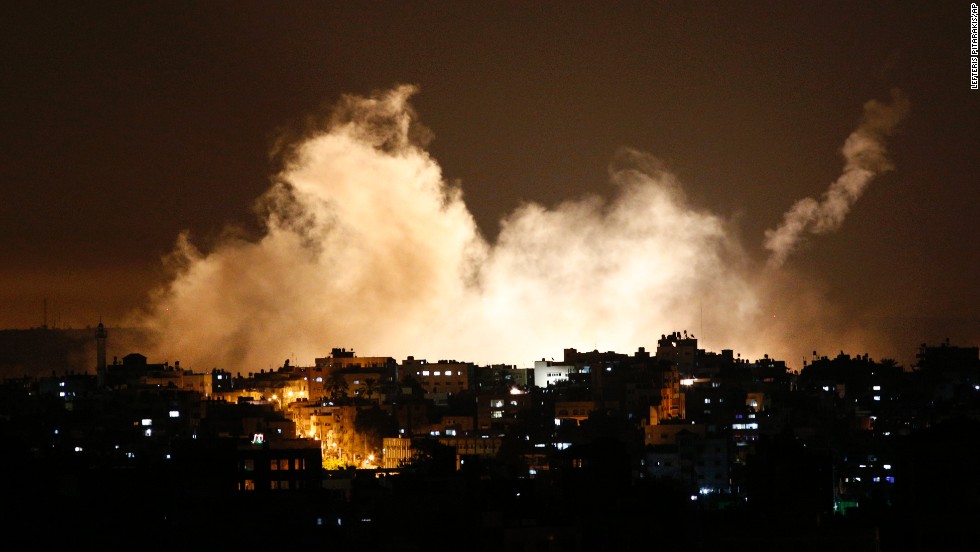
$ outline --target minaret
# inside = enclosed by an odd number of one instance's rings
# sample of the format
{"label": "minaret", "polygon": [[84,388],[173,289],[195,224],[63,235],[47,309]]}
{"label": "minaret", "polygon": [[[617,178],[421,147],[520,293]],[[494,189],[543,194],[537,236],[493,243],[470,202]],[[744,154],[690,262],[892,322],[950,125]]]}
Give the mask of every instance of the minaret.
{"label": "minaret", "polygon": [[107,332],[101,320],[100,321],[96,330],[97,352],[97,375],[98,383],[100,387],[104,386],[106,382],[106,344]]}

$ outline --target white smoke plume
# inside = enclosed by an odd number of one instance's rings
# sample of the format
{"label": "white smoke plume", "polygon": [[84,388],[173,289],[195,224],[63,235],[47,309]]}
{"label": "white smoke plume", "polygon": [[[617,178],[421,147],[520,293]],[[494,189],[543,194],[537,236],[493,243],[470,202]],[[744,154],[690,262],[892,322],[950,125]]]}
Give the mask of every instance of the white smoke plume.
{"label": "white smoke plume", "polygon": [[788,258],[799,246],[803,233],[821,234],[837,230],[852,207],[873,179],[881,173],[892,170],[893,166],[886,156],[886,150],[883,142],[909,112],[909,100],[900,90],[893,90],[891,103],[887,104],[872,100],[865,103],[863,117],[858,127],[846,140],[841,151],[845,161],[843,172],[830,186],[819,201],[809,197],[799,200],[784,214],[782,223],[776,228],[765,231],[764,247],[770,251],[769,266],[775,268],[782,266]]}
{"label": "white smoke plume", "polygon": [[159,348],[149,353],[201,370],[217,367],[245,373],[280,365],[288,356],[305,365],[335,347],[354,348],[360,356],[420,357],[527,366],[536,358],[559,356],[565,347],[633,352],[638,346],[655,347],[660,334],[706,327],[717,345],[748,344],[759,308],[756,288],[749,283],[747,261],[727,220],[689,206],[674,177],[644,153],[624,149],[610,166],[611,194],[571,200],[554,208],[527,203],[505,218],[495,243],[483,239],[458,187],[444,181],[440,168],[417,138],[426,136],[408,102],[416,88],[401,86],[371,97],[344,97],[324,126],[295,143],[288,162],[258,203],[264,230],[258,240],[230,235],[204,253],[183,234],[169,260],[173,278],[156,294],[138,323],[159,335]]}

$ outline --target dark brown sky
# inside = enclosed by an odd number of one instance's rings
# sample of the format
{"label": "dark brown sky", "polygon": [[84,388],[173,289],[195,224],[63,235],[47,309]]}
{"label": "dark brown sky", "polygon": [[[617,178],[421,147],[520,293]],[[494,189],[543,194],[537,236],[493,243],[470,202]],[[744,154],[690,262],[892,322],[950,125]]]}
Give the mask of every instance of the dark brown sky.
{"label": "dark brown sky", "polygon": [[412,103],[435,137],[428,148],[448,179],[458,179],[482,231],[492,240],[500,218],[527,200],[551,204],[607,190],[607,166],[619,147],[628,146],[660,157],[680,179],[693,204],[738,221],[740,239],[751,255],[763,260],[762,236],[798,198],[819,196],[841,172],[840,148],[870,98],[885,100],[893,86],[906,92],[911,114],[887,144],[895,169],[872,183],[837,232],[813,238],[792,260],[793,269],[814,276],[832,307],[896,336],[902,359],[918,344],[948,337],[965,345],[977,345],[980,312],[977,206],[980,201],[980,93],[969,89],[969,2],[327,2],[21,2],[4,8],[0,20],[0,129],[0,328],[41,326],[47,301],[47,324],[74,328],[120,321],[161,280],[161,260],[184,228],[204,247],[229,224],[255,225],[252,204],[268,187],[276,167],[269,154],[278,136],[345,93],[364,94],[405,82],[421,88]]}

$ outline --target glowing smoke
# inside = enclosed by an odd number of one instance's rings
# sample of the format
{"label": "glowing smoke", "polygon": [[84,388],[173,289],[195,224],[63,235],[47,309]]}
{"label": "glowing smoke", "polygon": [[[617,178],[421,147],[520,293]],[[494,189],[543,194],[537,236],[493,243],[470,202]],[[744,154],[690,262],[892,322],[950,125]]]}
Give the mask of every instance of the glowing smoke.
{"label": "glowing smoke", "polygon": [[892,133],[899,122],[908,114],[909,101],[899,90],[893,90],[891,104],[885,104],[872,100],[865,104],[863,118],[857,129],[847,138],[841,151],[845,160],[843,173],[832,183],[819,202],[810,197],[799,200],[784,214],[783,221],[777,229],[765,231],[764,247],[770,251],[769,267],[780,267],[798,247],[803,233],[821,234],[837,230],[852,206],[857,200],[871,181],[879,174],[894,168],[886,156],[883,139]]}
{"label": "glowing smoke", "polygon": [[[275,184],[259,202],[265,232],[257,241],[231,236],[204,253],[183,234],[169,260],[174,276],[157,294],[140,323],[158,334],[162,347],[150,354],[179,359],[191,367],[252,371],[277,365],[293,354],[301,364],[328,353],[331,347],[353,347],[362,355],[435,357],[526,365],[536,358],[559,355],[564,347],[627,351],[654,346],[661,333],[707,325],[718,342],[737,338],[756,308],[755,292],[742,276],[743,255],[722,218],[689,207],[673,176],[659,168],[654,158],[624,149],[611,166],[612,198],[586,197],[551,208],[528,203],[506,217],[495,245],[482,238],[458,188],[445,183],[438,165],[412,137],[421,136],[408,100],[416,89],[405,86],[368,98],[345,97],[325,127],[298,142]],[[702,305],[709,305],[702,323]]]}

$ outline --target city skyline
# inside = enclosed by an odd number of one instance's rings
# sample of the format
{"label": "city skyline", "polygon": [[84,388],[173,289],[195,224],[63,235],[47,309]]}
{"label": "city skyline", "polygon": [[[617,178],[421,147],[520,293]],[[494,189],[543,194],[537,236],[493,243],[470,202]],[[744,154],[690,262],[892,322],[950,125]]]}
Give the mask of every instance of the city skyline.
{"label": "city skyline", "polygon": [[[651,3],[551,5],[335,4],[311,2],[269,8],[259,3],[78,7],[54,2],[14,8],[4,40],[9,63],[0,248],[4,327],[120,325],[144,321],[163,330],[168,344],[147,356],[187,359],[187,365],[273,364],[293,355],[310,358],[333,345],[396,356],[450,356],[480,362],[510,346],[497,361],[514,364],[560,353],[562,348],[632,351],[671,331],[688,330],[709,350],[731,348],[753,358],[767,353],[792,365],[812,350],[895,358],[907,366],[919,343],[975,344],[980,340],[974,223],[980,100],[968,82],[969,5],[835,4],[820,6],[759,2],[734,5]],[[847,187],[848,139],[868,135],[881,159],[858,185]],[[818,213],[796,223],[793,245],[773,267],[770,236],[795,213]],[[168,271],[165,257],[197,270],[195,280]],[[878,107],[896,115],[893,124],[873,125]],[[819,206],[844,206],[831,217]],[[359,276],[347,281],[335,267]]]}

